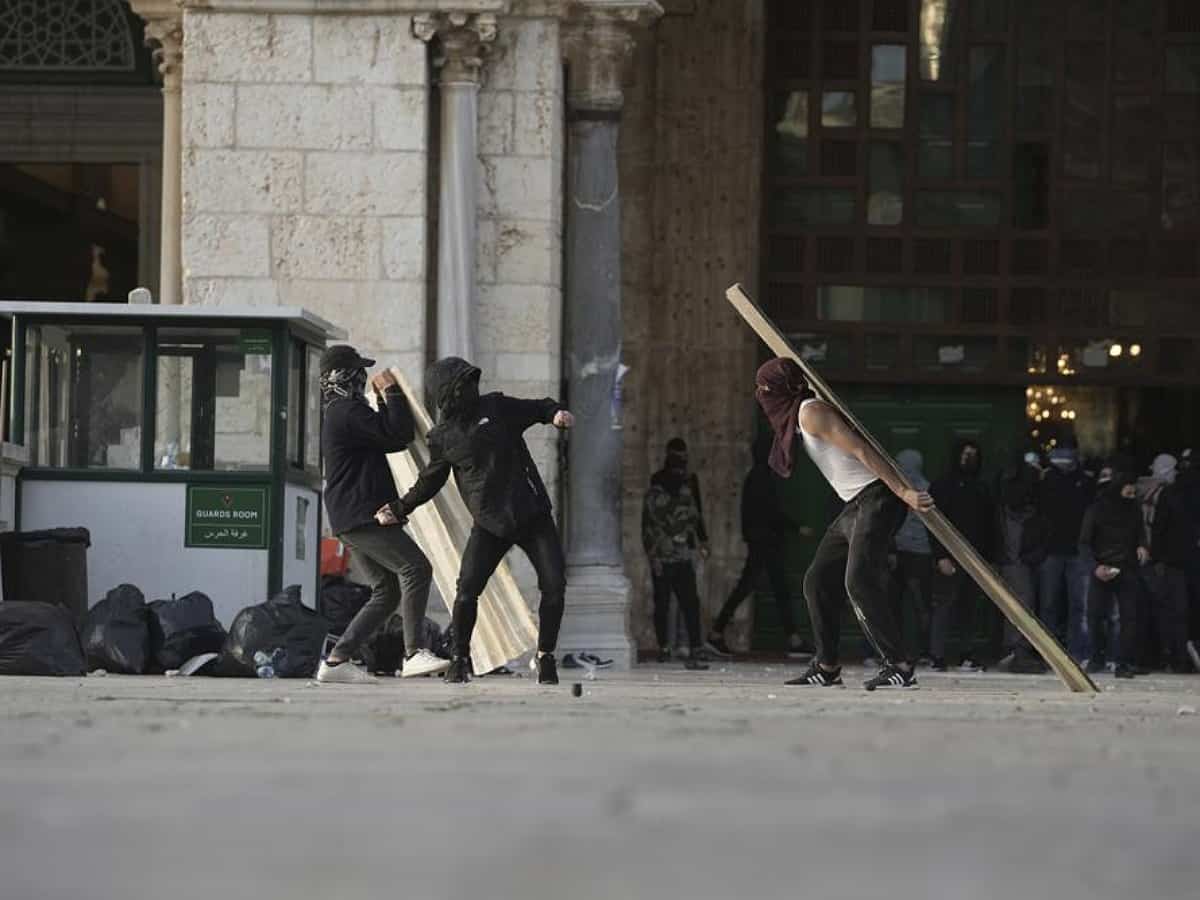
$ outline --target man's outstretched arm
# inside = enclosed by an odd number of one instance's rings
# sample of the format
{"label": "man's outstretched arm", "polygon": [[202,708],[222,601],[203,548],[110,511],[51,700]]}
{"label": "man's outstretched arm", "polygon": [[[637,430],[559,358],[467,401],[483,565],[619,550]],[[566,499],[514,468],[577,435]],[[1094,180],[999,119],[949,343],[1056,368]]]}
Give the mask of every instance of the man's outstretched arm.
{"label": "man's outstretched arm", "polygon": [[906,486],[895,471],[880,454],[853,429],[833,407],[823,401],[806,404],[799,417],[800,427],[810,435],[832,444],[857,459],[883,482],[898,497],[914,510],[927,511],[935,505],[929,493]]}

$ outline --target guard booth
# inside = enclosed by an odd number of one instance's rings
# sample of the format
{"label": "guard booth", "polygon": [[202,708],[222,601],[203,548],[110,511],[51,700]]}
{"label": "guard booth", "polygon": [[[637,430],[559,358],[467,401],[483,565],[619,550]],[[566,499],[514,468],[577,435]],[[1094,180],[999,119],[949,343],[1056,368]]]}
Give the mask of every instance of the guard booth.
{"label": "guard booth", "polygon": [[150,600],[200,590],[212,599],[217,616],[227,627],[236,613],[288,585],[300,584],[304,603],[315,607],[318,587],[321,487],[319,357],[327,342],[346,338],[340,329],[300,308],[174,306],[41,302],[1,302],[0,316],[11,321],[10,354],[3,372],[8,399],[4,438],[25,460],[17,475],[11,527],[21,532],[77,525],[89,529],[88,604],[122,582],[136,584]]}

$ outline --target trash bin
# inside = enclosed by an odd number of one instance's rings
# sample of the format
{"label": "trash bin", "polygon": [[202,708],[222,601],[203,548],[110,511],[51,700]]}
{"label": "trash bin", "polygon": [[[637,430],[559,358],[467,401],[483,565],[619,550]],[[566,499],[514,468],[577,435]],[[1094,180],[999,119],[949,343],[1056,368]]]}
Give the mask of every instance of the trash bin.
{"label": "trash bin", "polygon": [[0,572],[5,602],[42,602],[66,607],[78,624],[87,611],[88,582],[87,577],[87,549],[90,545],[90,532],[85,528],[78,527],[26,532],[7,532],[0,535]]}

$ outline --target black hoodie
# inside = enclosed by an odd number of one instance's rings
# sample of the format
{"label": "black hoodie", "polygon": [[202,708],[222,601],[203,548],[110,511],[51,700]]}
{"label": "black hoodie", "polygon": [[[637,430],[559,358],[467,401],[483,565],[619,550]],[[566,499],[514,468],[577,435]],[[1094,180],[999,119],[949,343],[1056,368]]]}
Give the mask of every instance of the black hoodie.
{"label": "black hoodie", "polygon": [[325,485],[323,499],[332,532],[337,534],[374,522],[374,514],[384,505],[396,500],[398,492],[385,454],[403,451],[414,436],[414,424],[411,410],[400,389],[392,385],[384,393],[384,404],[378,412],[372,410],[362,396],[340,397],[328,403],[324,411],[321,433]]}
{"label": "black hoodie", "polygon": [[1049,527],[1049,555],[1074,556],[1077,552],[1078,537],[1084,513],[1095,498],[1094,482],[1078,465],[1072,471],[1062,471],[1052,465],[1039,483],[1037,491],[1037,505],[1039,513],[1046,519]]}
{"label": "black hoodie", "polygon": [[[993,559],[997,548],[996,515],[993,501],[989,491],[979,476],[983,461],[982,452],[975,440],[963,439],[956,442],[952,454],[950,471],[931,485],[930,492],[937,506],[950,521],[985,559]],[[963,471],[960,462],[963,449],[968,446],[976,447],[979,466],[974,472]],[[931,548],[934,560],[951,558],[951,554],[931,534]]]}
{"label": "black hoodie", "polygon": [[438,424],[428,433],[430,461],[412,488],[396,503],[396,511],[404,517],[434,496],[444,485],[452,470],[461,495],[478,526],[501,538],[513,538],[532,520],[551,511],[550,498],[522,435],[533,424],[549,424],[563,407],[553,399],[530,400],[513,398],[497,393],[474,397],[480,370],[461,359],[451,357],[434,362],[426,376],[426,401]]}
{"label": "black hoodie", "polygon": [[1137,550],[1143,525],[1140,508],[1136,498],[1125,498],[1120,495],[1121,487],[1134,482],[1131,477],[1119,475],[1100,493],[1098,498],[1087,510],[1084,515],[1078,544],[1081,554],[1092,556],[1097,563],[1119,568],[1132,573],[1137,564]]}
{"label": "black hoodie", "polygon": [[749,545],[780,547],[787,532],[796,530],[798,526],[784,511],[779,501],[777,477],[769,466],[770,440],[758,439],[753,446],[754,464],[744,480],[741,501],[741,528],[744,541]]}

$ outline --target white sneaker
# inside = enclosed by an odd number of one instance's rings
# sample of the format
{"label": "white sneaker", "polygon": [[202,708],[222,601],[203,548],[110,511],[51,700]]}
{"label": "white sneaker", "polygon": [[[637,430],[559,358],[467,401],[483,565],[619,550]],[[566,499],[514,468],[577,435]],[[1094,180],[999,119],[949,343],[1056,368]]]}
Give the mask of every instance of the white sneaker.
{"label": "white sneaker", "polygon": [[371,684],[378,683],[378,679],[353,663],[348,661],[332,666],[322,660],[319,666],[316,679],[320,683],[357,684]]}
{"label": "white sneaker", "polygon": [[408,678],[426,675],[440,674],[448,669],[450,665],[450,660],[440,658],[427,649],[420,649],[410,657],[404,660],[400,677]]}

